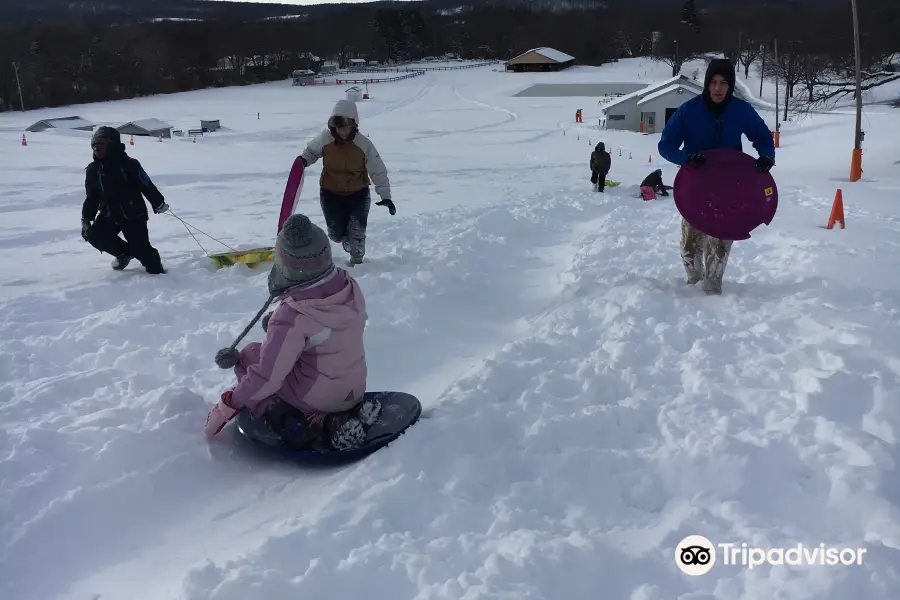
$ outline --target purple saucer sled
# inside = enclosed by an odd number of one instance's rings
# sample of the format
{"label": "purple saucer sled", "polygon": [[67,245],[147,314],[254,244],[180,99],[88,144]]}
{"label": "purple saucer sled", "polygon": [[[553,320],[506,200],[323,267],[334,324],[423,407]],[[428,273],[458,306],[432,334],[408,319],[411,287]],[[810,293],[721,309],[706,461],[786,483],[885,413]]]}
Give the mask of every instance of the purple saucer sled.
{"label": "purple saucer sled", "polygon": [[770,173],[758,173],[755,169],[755,159],[739,150],[722,148],[704,151],[706,162],[702,167],[682,166],[676,175],[673,192],[675,206],[682,217],[697,229],[710,236],[725,240],[742,240],[750,238],[750,232],[763,223],[769,226],[777,211],[778,193],[775,181]]}

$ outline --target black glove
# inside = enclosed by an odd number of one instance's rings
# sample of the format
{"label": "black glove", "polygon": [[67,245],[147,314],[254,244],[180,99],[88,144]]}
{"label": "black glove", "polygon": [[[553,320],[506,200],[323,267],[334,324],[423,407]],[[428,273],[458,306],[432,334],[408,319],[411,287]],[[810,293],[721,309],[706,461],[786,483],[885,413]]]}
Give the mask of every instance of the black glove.
{"label": "black glove", "polygon": [[307,160],[302,156],[299,157],[304,167],[305,168],[309,166]]}
{"label": "black glove", "polygon": [[264,332],[266,332],[268,327],[269,321],[273,313],[269,312],[262,318],[261,322],[261,326]]}
{"label": "black glove", "polygon": [[88,237],[89,231],[91,227],[91,221],[83,218],[81,221],[81,235],[84,240],[89,242]]}
{"label": "black glove", "polygon": [[159,214],[164,213],[169,210],[169,207],[167,203],[163,202],[160,206],[156,207],[153,208],[154,212],[154,213]]}
{"label": "black glove", "polygon": [[696,167],[700,167],[704,165],[706,161],[705,155],[699,152],[692,154],[687,158],[685,164],[687,165]]}
{"label": "black glove", "polygon": [[768,156],[760,156],[756,161],[756,171],[760,173],[765,173],[769,172],[774,165],[774,159]]}
{"label": "black glove", "polygon": [[376,203],[376,205],[381,206],[387,206],[391,215],[396,215],[396,208],[391,199],[384,199]]}

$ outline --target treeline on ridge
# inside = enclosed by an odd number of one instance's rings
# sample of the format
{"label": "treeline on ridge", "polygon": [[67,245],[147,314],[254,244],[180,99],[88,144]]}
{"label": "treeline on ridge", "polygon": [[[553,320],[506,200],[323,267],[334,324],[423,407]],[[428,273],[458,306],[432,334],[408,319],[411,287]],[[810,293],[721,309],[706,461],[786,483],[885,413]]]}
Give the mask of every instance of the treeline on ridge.
{"label": "treeline on ridge", "polygon": [[[455,10],[433,8],[427,4],[351,5],[297,18],[265,18],[233,11],[220,16],[194,21],[154,20],[116,23],[86,18],[2,28],[0,39],[0,110],[31,109],[287,79],[293,70],[319,67],[312,57],[338,60],[343,67],[350,58],[400,62],[451,53],[467,59],[508,59],[530,48],[548,45],[573,55],[580,64],[598,65],[620,58],[651,55],[679,70],[683,62],[705,52],[723,52],[741,67],[759,58],[761,45],[769,54],[778,40],[779,62],[770,59],[766,71],[789,85],[790,96],[806,96],[809,103],[822,103],[852,92],[854,53],[851,6],[772,8],[735,5],[686,14],[680,2],[671,8],[646,7],[634,1],[615,4],[608,8],[576,8],[566,11],[543,11],[532,7],[491,5]],[[895,0],[860,1],[860,26],[864,83],[871,87],[895,78],[894,54],[900,35],[900,3]]]}

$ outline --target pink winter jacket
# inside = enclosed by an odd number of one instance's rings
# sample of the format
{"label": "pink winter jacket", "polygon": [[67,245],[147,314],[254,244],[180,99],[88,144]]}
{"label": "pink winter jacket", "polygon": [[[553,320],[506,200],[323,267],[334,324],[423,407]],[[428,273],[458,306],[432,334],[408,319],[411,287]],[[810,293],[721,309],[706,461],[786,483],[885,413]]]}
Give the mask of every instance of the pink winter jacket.
{"label": "pink winter jacket", "polygon": [[255,417],[261,415],[268,405],[268,400],[274,393],[301,411],[331,413],[351,409],[361,401],[366,388],[367,371],[363,339],[367,316],[364,297],[358,283],[343,269],[336,268],[332,274],[310,287],[297,290],[284,298],[269,320],[265,338],[262,343],[256,342],[247,345],[240,353],[240,362],[234,367],[239,382],[233,390],[232,399],[235,408],[248,407]]}

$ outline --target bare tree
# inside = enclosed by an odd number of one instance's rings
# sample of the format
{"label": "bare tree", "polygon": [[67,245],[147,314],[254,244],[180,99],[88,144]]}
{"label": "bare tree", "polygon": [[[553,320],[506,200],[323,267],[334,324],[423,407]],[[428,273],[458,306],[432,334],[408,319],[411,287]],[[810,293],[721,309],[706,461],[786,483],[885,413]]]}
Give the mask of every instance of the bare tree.
{"label": "bare tree", "polygon": [[743,65],[745,78],[749,78],[749,70],[752,64],[762,56],[763,49],[763,45],[761,42],[751,37],[742,43],[742,47],[739,52],[739,62]]}
{"label": "bare tree", "polygon": [[[767,60],[763,70],[762,76],[768,78],[777,78],[780,84],[784,85],[785,92],[784,97],[784,106],[782,119],[787,120],[789,111],[794,94],[795,87],[800,83],[801,79],[800,61],[795,53],[795,46],[796,40],[788,40],[788,52],[779,52],[777,62],[774,57]],[[779,48],[783,47],[779,40]]]}
{"label": "bare tree", "polygon": [[653,47],[651,53],[653,59],[666,64],[672,68],[672,77],[677,76],[686,62],[697,59],[703,55],[694,35],[686,33],[685,29],[679,28],[674,31],[667,31],[655,32]]}

